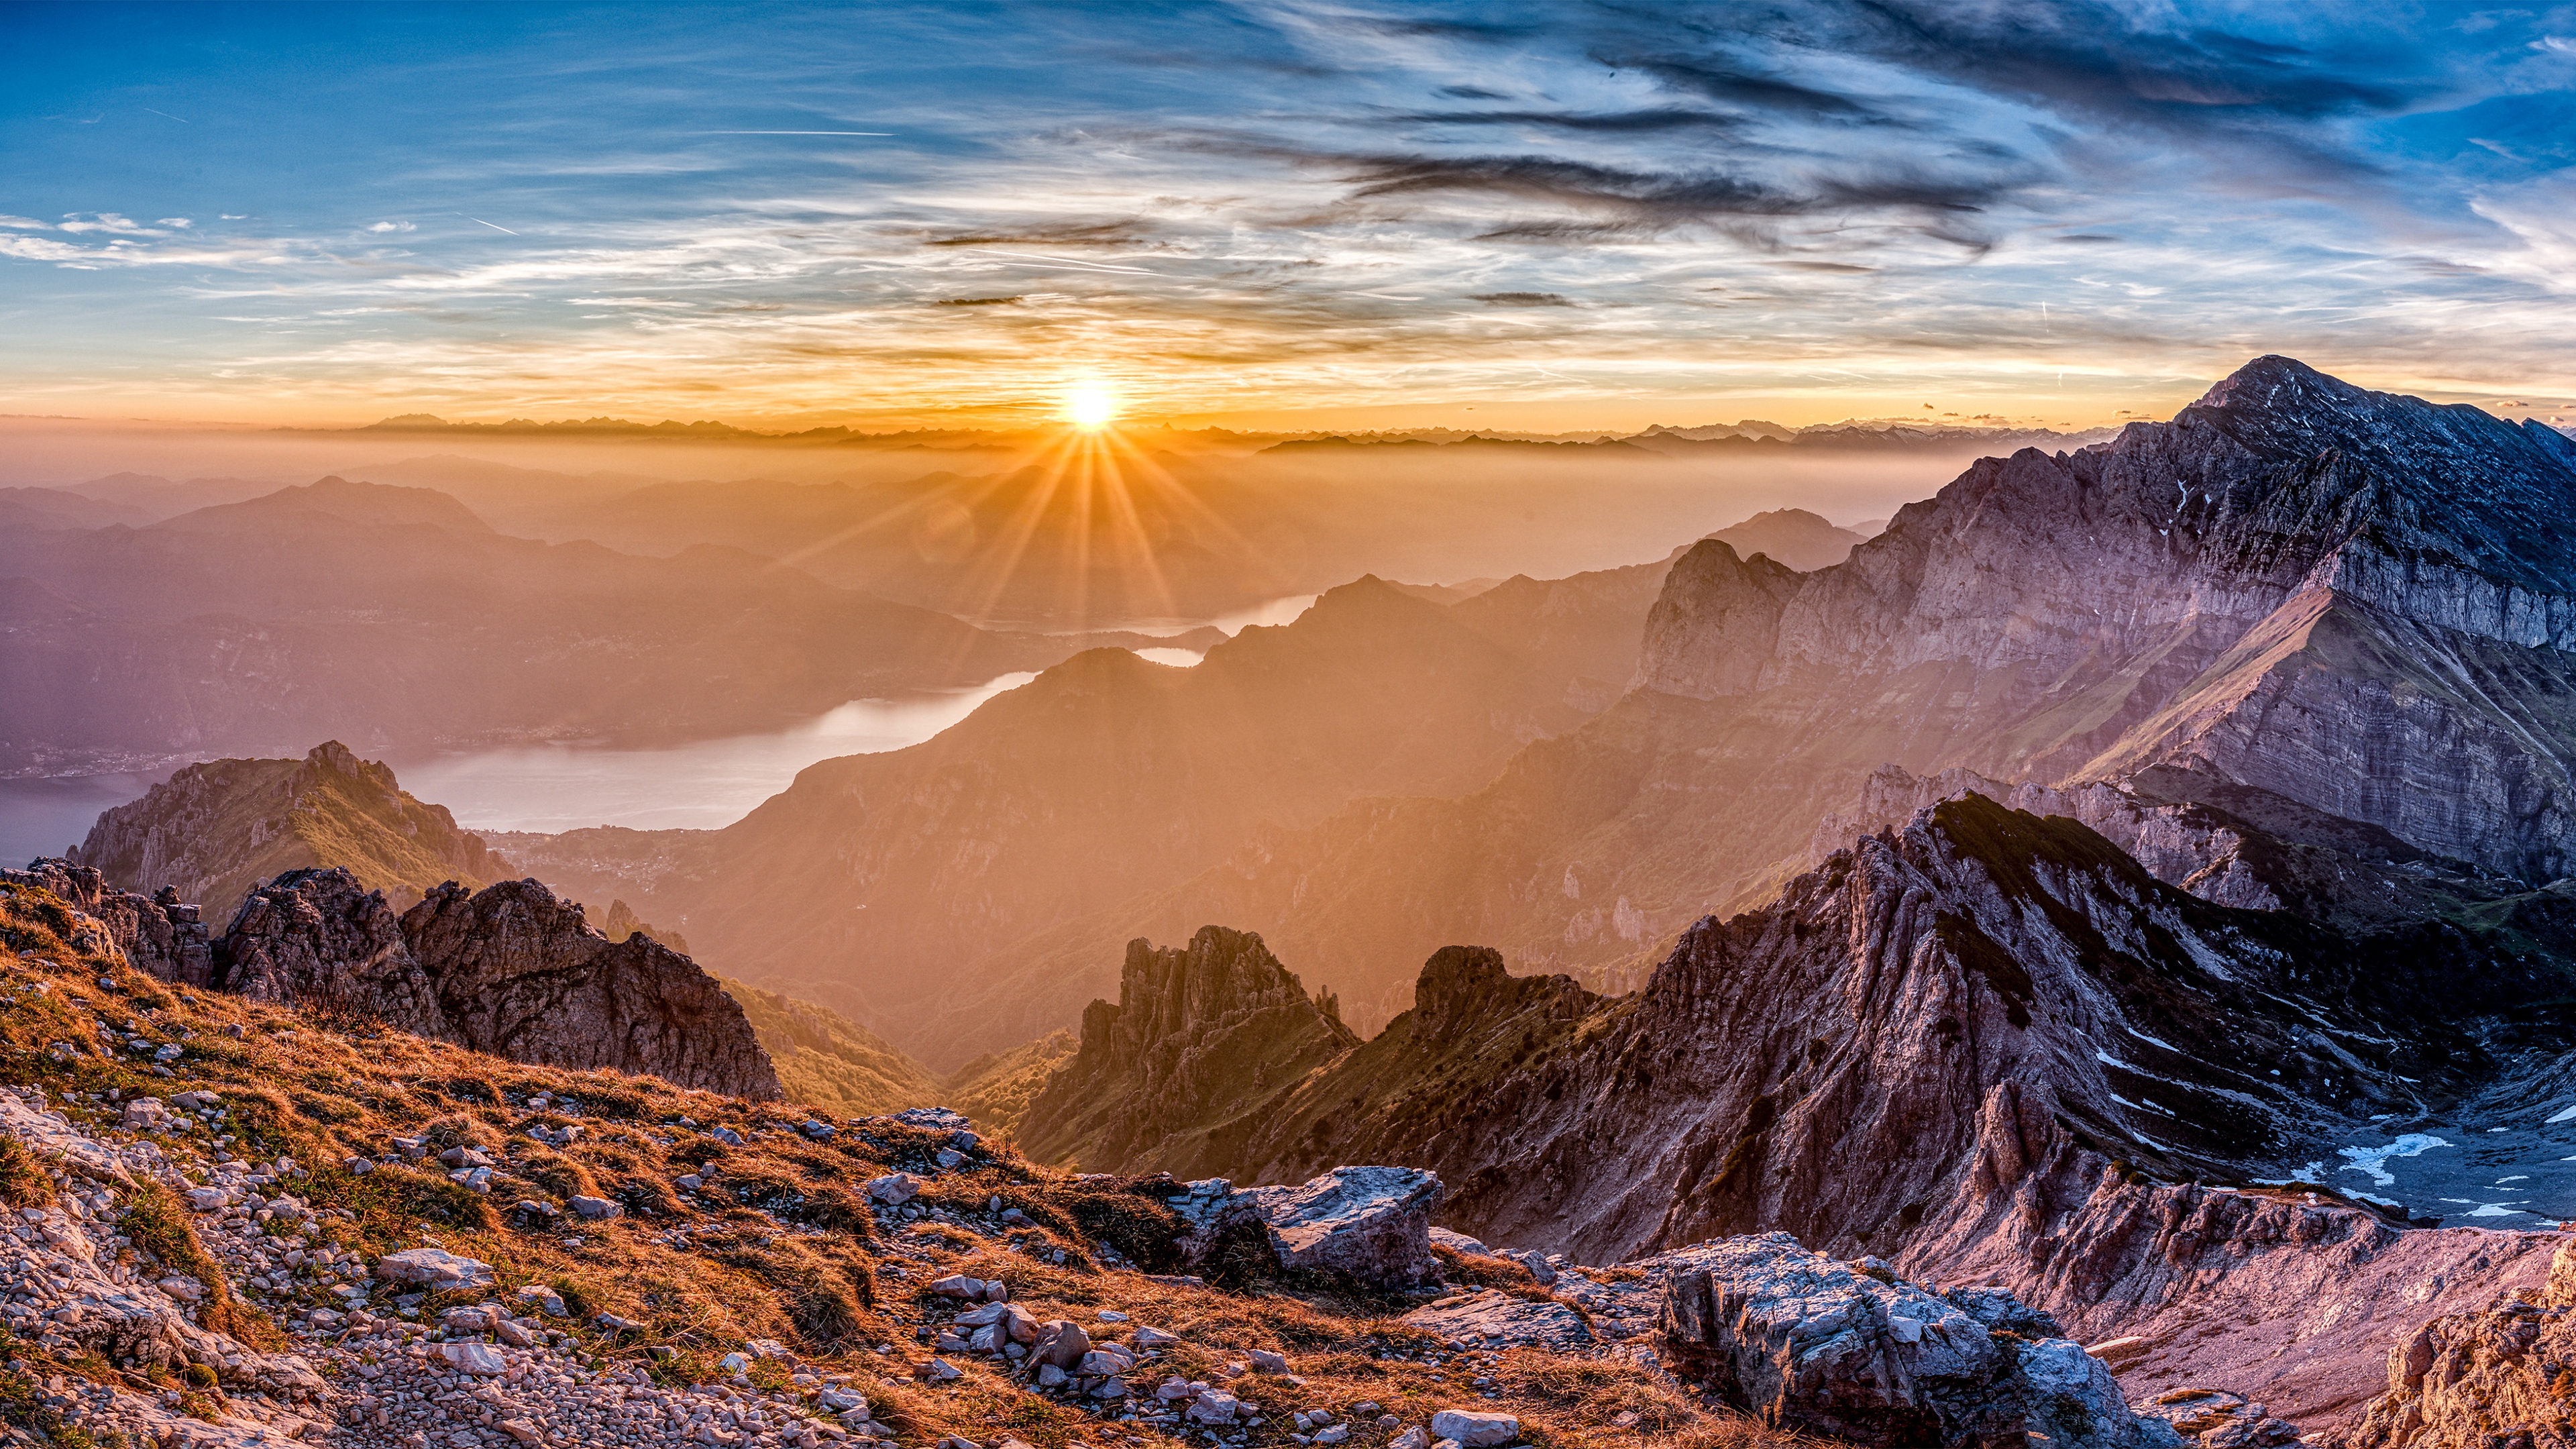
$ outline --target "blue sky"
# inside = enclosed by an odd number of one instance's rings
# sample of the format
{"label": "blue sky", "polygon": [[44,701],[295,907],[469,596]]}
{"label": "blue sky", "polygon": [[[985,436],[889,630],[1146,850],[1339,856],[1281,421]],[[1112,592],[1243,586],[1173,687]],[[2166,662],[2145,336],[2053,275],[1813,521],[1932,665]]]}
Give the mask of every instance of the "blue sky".
{"label": "blue sky", "polygon": [[16,5],[0,7],[0,412],[346,422],[417,409],[461,417],[624,415],[815,421],[1041,409],[1085,379],[1154,414],[1332,418],[1482,403],[1482,420],[1699,420],[1757,409],[1795,422],[1896,409],[2097,422],[2125,407],[2161,412],[2251,354],[2281,350],[2377,385],[2561,406],[2575,387],[2576,7],[1779,0],[1759,5]]}

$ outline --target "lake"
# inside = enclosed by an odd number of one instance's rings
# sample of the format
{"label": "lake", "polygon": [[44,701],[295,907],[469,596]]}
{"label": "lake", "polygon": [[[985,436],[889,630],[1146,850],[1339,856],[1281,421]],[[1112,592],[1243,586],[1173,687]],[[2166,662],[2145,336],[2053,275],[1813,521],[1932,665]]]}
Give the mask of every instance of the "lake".
{"label": "lake", "polygon": [[[824,759],[897,749],[921,742],[963,719],[985,701],[1036,676],[1022,671],[974,687],[852,702],[784,731],[644,749],[567,744],[497,748],[389,760],[403,788],[418,799],[447,806],[462,826],[480,830],[552,832],[604,824],[639,828],[715,828],[730,824],[791,783],[798,771]],[[139,797],[170,772],[0,781],[0,861],[14,866],[80,842],[100,812]],[[1227,618],[1182,622],[1211,623],[1231,634],[1248,625],[1288,623],[1314,601],[1312,595],[1276,600]],[[1136,650],[1143,659],[1180,668],[1198,664],[1201,653],[1175,647]]]}

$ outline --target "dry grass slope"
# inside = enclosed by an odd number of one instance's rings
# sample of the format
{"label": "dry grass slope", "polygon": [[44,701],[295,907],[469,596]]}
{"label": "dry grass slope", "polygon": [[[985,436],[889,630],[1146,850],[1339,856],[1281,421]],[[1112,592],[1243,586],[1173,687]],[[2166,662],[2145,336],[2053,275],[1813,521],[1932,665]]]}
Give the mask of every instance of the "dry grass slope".
{"label": "dry grass slope", "polygon": [[[1169,1442],[1164,1434],[1026,1390],[993,1361],[953,1354],[964,1376],[936,1387],[909,1374],[949,1309],[926,1286],[953,1271],[1004,1280],[1033,1314],[1092,1323],[1108,1307],[1182,1337],[1151,1368],[1212,1381],[1253,1348],[1285,1352],[1307,1383],[1298,1391],[1255,1377],[1238,1384],[1247,1395],[1341,1410],[1370,1399],[1413,1424],[1452,1404],[1514,1412],[1535,1449],[1789,1444],[1629,1359],[1454,1351],[1391,1316],[1402,1304],[1332,1284],[1257,1278],[1215,1289],[1105,1265],[1102,1242],[1149,1269],[1165,1258],[1176,1226],[1156,1181],[1079,1179],[1035,1167],[1008,1151],[976,1152],[955,1172],[931,1163],[947,1134],[879,1118],[815,1142],[799,1131],[807,1107],[729,1099],[638,1078],[519,1065],[351,1021],[173,989],[75,941],[99,939],[64,902],[42,890],[0,884],[0,1084],[35,1085],[96,1136],[119,1135],[109,1097],[203,1089],[223,1096],[231,1151],[249,1160],[290,1156],[311,1171],[296,1187],[324,1217],[329,1242],[373,1256],[433,1241],[494,1265],[501,1282],[555,1284],[591,1362],[627,1361],[665,1382],[714,1382],[718,1358],[752,1338],[776,1338],[857,1386],[908,1445],[1015,1437],[1037,1447]],[[134,1223],[135,1250],[204,1277],[238,1335],[273,1342],[278,1330],[230,1290],[174,1200]],[[102,1361],[50,1362],[21,1343],[0,1382],[0,1413],[35,1429],[45,1422],[36,1385],[57,1374],[181,1393],[221,1392],[193,1382],[158,1384]],[[385,1165],[359,1176],[336,1165],[353,1155],[383,1156],[395,1134],[483,1147],[499,1166],[489,1197],[427,1170]],[[577,1192],[618,1198],[628,1213],[611,1221],[518,1227],[506,1209],[521,1198],[560,1205]],[[917,1220],[871,1214],[857,1191],[865,1180],[898,1167],[930,1177]],[[0,1195],[44,1195],[50,1187],[24,1153],[0,1156]],[[101,1027],[183,1045],[165,1075]],[[584,1134],[559,1150],[530,1140],[526,1129],[579,1124]],[[1255,1447],[1289,1444],[1284,1410],[1247,1436]],[[485,1297],[478,1291],[430,1296],[423,1317]],[[578,1117],[526,1106],[540,1092],[580,1104]],[[1389,1436],[1371,1427],[1351,1441],[1367,1449]],[[680,1193],[680,1175],[701,1175],[704,1191]],[[720,1124],[742,1137],[738,1146],[707,1134]],[[603,1312],[636,1326],[601,1326]]]}

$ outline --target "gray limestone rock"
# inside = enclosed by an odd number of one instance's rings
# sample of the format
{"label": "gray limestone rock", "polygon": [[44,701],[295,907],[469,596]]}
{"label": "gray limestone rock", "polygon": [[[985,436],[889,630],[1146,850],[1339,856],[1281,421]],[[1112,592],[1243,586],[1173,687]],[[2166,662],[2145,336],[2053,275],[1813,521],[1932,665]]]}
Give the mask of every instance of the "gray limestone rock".
{"label": "gray limestone rock", "polygon": [[1966,1446],[2038,1438],[2077,1449],[2155,1449],[2180,1443],[2163,1419],[2131,1413],[2110,1371],[2068,1339],[2028,1339],[1994,1330],[1963,1308],[1878,1267],[1844,1263],[1806,1251],[1785,1233],[1713,1242],[1669,1254],[1663,1339],[1678,1362],[1708,1377],[1723,1395],[1773,1426],[1874,1445]]}

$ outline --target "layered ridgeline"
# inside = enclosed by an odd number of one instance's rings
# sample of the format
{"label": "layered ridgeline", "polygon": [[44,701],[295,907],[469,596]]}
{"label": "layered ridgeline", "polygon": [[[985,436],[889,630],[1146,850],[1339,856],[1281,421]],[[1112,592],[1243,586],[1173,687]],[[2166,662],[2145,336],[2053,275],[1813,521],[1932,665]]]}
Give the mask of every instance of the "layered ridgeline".
{"label": "layered ridgeline", "polygon": [[1635,984],[1694,920],[1764,901],[1807,862],[1819,822],[1858,811],[1884,765],[1927,777],[1956,766],[2002,782],[2067,785],[2163,768],[2190,797],[2247,791],[2387,834],[2396,846],[2518,880],[2544,881],[2568,872],[2576,717],[2567,712],[2576,581],[2576,445],[2546,427],[2354,388],[2282,357],[2251,362],[2169,423],[2131,424],[2114,441],[2073,454],[1986,459],[1833,566],[1801,574],[1705,541],[1675,563],[1652,614],[1634,690],[1584,728],[1528,746],[1482,788],[1455,799],[1366,800],[1312,829],[1271,831],[1212,870],[1113,922],[1064,929],[1020,949],[1025,960],[1112,959],[1125,932],[1176,940],[1211,920],[1258,932],[1289,962],[1330,962],[1345,1002],[1398,990],[1431,951],[1461,940],[1494,945],[1519,967]]}
{"label": "layered ridgeline", "polygon": [[967,685],[1056,662],[1091,641],[996,633],[840,586],[735,548],[681,546],[669,557],[639,557],[581,541],[552,544],[501,535],[445,493],[332,478],[135,527],[58,511],[0,510],[0,601],[11,622],[0,643],[0,770],[59,773],[145,768],[338,737],[368,752],[600,737],[693,738],[778,729],[854,700],[922,688]]}
{"label": "layered ridgeline", "polygon": [[1114,979],[1115,953],[1035,968],[1022,940],[1065,922],[1110,918],[1139,894],[1185,882],[1271,830],[1311,827],[1359,796],[1457,793],[1477,786],[1527,743],[1572,729],[1617,694],[1634,665],[1663,566],[1646,565],[1546,582],[1516,578],[1445,607],[1371,577],[1330,591],[1292,625],[1247,628],[1186,670],[1153,664],[1124,649],[1089,651],[994,699],[931,741],[902,750],[821,762],[737,825],[715,832],[582,831],[503,840],[514,861],[592,899],[618,895],[655,920],[684,919],[693,946],[731,972],[838,1007],[938,1068],[1069,1025]]}
{"label": "layered ridgeline", "polygon": [[291,870],[337,866],[404,908],[447,880],[478,888],[514,870],[473,833],[460,829],[446,807],[422,802],[401,789],[387,765],[361,759],[336,740],[313,748],[303,759],[228,759],[186,767],[133,802],[105,811],[68,858],[98,869],[121,886],[152,893],[167,888],[221,923],[261,883]]}

